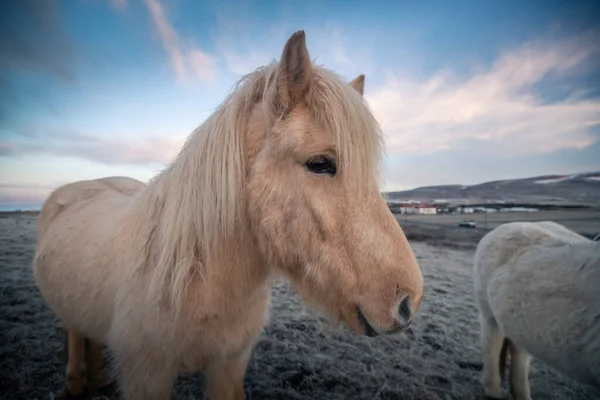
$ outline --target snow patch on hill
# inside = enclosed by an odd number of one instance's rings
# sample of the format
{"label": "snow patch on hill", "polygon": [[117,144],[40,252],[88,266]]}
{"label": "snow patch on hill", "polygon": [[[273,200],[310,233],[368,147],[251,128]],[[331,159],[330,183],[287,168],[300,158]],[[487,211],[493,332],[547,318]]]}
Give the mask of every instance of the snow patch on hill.
{"label": "snow patch on hill", "polygon": [[573,179],[579,176],[581,174],[572,174],[574,175],[570,175],[556,178],[546,179],[545,179],[534,181],[534,183],[539,184],[549,184],[556,183],[568,180]]}

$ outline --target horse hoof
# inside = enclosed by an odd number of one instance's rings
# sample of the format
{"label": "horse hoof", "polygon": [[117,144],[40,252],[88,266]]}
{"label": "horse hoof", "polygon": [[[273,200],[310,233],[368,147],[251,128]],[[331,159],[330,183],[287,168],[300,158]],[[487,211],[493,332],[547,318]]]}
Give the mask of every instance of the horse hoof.
{"label": "horse hoof", "polygon": [[484,399],[489,400],[505,400],[506,396],[503,394],[501,390],[485,390],[484,397]]}
{"label": "horse hoof", "polygon": [[116,381],[113,381],[103,386],[96,389],[99,394],[110,399],[116,398],[116,396],[118,392],[118,386]]}
{"label": "horse hoof", "polygon": [[63,390],[59,395],[55,397],[55,400],[87,400],[88,398],[88,394],[87,390],[84,390],[81,394],[77,394],[75,395],[71,394],[65,389],[63,389]]}

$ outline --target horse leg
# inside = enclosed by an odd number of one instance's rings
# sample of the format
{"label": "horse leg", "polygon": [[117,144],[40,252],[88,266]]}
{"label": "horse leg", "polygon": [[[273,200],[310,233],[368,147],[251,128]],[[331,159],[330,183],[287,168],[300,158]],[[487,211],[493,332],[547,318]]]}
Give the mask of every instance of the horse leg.
{"label": "horse leg", "polygon": [[499,399],[503,398],[502,389],[502,371],[500,371],[500,358],[505,337],[499,329],[496,322],[493,318],[487,318],[480,314],[481,343],[483,356],[483,385],[486,397]]}
{"label": "horse leg", "polygon": [[138,354],[128,353],[130,354],[116,353],[115,359],[119,368],[119,385],[125,400],[170,400],[173,386],[177,377],[176,370],[162,357],[149,353],[150,349],[140,348]]}
{"label": "horse leg", "polygon": [[85,343],[85,337],[70,330],[65,330],[67,355],[66,380],[65,392],[67,398],[71,398],[84,397],[87,383],[87,373]]}
{"label": "horse leg", "polygon": [[531,357],[528,353],[523,350],[516,347],[513,342],[511,346],[510,386],[510,390],[512,397],[516,400],[531,400],[529,381],[529,368]]}
{"label": "horse leg", "polygon": [[206,391],[204,396],[205,400],[246,400],[244,388],[244,379],[248,362],[252,352],[252,347],[249,347],[237,355],[215,360],[205,373],[206,379]]}
{"label": "horse leg", "polygon": [[107,388],[111,382],[111,378],[105,367],[102,352],[102,345],[88,338],[89,343],[88,356],[89,356],[88,367],[90,371],[89,378],[93,386],[100,391]]}

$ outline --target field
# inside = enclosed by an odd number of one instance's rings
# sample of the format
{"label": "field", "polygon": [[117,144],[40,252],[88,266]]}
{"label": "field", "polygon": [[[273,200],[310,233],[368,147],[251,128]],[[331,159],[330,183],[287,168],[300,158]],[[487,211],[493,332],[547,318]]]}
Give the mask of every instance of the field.
{"label": "field", "polygon": [[[286,283],[281,282],[273,286],[274,298],[270,324],[266,327],[249,365],[245,383],[249,399],[483,399],[480,383],[481,357],[478,341],[477,311],[471,295],[471,261],[475,242],[484,230],[454,228],[461,216],[433,217],[410,217],[405,229],[422,268],[425,281],[425,294],[420,312],[411,330],[399,337],[372,339],[355,335],[344,328],[334,329],[316,312],[308,309]],[[31,273],[31,264],[35,243],[36,216],[18,215],[13,216],[1,215],[0,224],[0,400],[50,399],[61,390],[64,377],[61,358],[62,336],[59,323],[44,303],[34,284]],[[534,360],[530,375],[533,399],[585,399],[600,398],[600,392],[579,385],[556,373]],[[176,384],[176,399],[202,399],[202,375],[182,377]],[[578,230],[591,231],[598,230],[598,215],[578,214],[580,218]],[[399,221],[404,225],[404,216],[398,216]],[[558,220],[562,214],[553,214]]]}
{"label": "field", "polygon": [[[587,210],[565,210],[530,212],[500,212],[487,214],[482,213],[462,214],[418,215],[395,214],[396,218],[403,228],[409,240],[414,241],[425,242],[431,245],[464,250],[474,250],[479,240],[490,230],[501,224],[516,221],[539,221],[550,220],[561,224],[568,228],[589,238],[593,238],[600,233],[600,209],[589,209]],[[473,220],[477,223],[476,228],[466,228],[457,226],[461,220]]]}
{"label": "field", "polygon": [[600,233],[600,209],[587,209],[577,210],[560,210],[529,212],[507,212],[483,213],[459,214],[417,215],[397,215],[398,220],[402,223],[433,224],[434,225],[453,227],[457,227],[460,220],[475,220],[478,228],[485,229],[492,229],[501,224],[516,221],[538,221],[551,220],[561,224],[570,229],[580,233],[596,234]]}

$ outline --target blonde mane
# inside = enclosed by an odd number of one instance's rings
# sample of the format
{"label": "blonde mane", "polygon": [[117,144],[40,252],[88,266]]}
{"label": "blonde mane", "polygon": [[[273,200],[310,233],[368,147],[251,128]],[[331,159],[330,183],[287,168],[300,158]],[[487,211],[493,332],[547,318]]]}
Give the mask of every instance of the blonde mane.
{"label": "blonde mane", "polygon": [[[154,295],[154,300],[168,300],[178,311],[185,298],[186,289],[192,275],[197,274],[206,279],[211,258],[218,253],[218,248],[232,233],[237,222],[244,217],[243,212],[246,164],[244,144],[250,115],[257,103],[268,99],[278,64],[274,62],[241,78],[234,86],[233,90],[210,117],[190,135],[179,153],[170,165],[153,179],[131,205],[139,212],[132,222],[148,239],[143,248],[140,265],[154,267],[150,293]],[[372,182],[373,176],[379,186],[383,142],[381,130],[364,99],[335,73],[322,67],[313,65],[313,80],[307,98],[308,107],[316,123],[335,136],[337,144],[337,161],[342,169],[353,175],[359,191],[366,189],[364,182]],[[265,111],[266,127],[272,126],[283,115],[268,115]]]}

